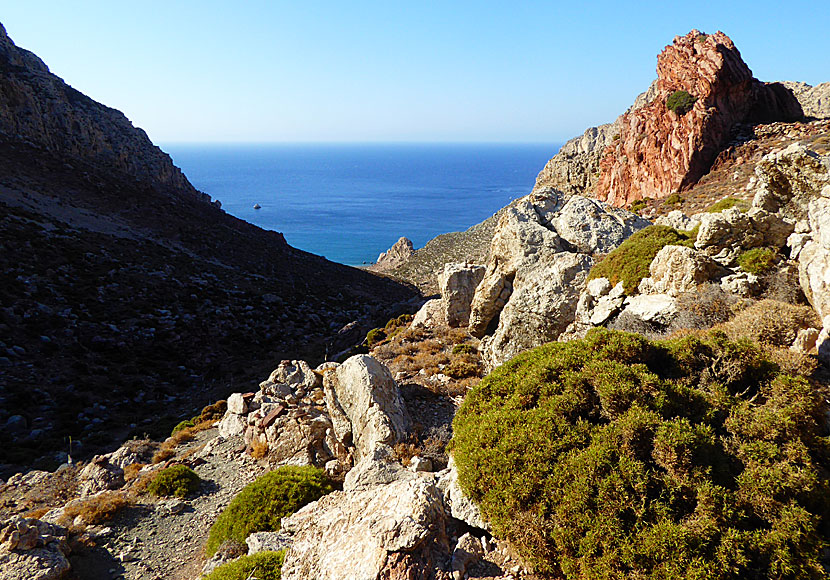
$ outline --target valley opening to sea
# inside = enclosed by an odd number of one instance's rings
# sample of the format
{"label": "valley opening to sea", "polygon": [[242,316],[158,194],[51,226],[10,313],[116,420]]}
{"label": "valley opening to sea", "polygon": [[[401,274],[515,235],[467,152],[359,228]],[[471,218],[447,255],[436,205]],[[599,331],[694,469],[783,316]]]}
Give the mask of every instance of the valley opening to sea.
{"label": "valley opening to sea", "polygon": [[258,226],[282,232],[290,245],[344,264],[359,265],[371,263],[402,236],[410,238],[417,249],[439,234],[462,230],[479,223],[515,199],[531,192],[537,174],[559,149],[559,144],[393,144],[170,144],[163,146],[194,186],[220,200],[225,211]]}

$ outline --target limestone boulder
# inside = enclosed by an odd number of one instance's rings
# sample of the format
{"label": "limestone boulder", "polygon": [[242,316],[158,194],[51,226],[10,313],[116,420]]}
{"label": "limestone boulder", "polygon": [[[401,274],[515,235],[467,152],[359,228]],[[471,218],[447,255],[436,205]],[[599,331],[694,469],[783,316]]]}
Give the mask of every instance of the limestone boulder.
{"label": "limestone boulder", "polygon": [[439,287],[442,298],[443,305],[446,310],[446,323],[452,327],[466,327],[469,323],[472,299],[476,288],[484,277],[485,267],[480,265],[471,265],[464,263],[447,263],[439,276]]}
{"label": "limestone boulder", "polygon": [[809,200],[830,184],[830,173],[827,166],[819,155],[802,144],[794,143],[784,149],[766,154],[756,166],[756,175],[759,185],[753,201],[753,206],[771,212],[775,212],[796,220],[803,219]]}
{"label": "limestone boulder", "polygon": [[640,294],[667,294],[675,297],[685,292],[692,291],[702,284],[713,280],[727,273],[726,269],[700,252],[684,246],[669,245],[662,248],[652,261],[649,268],[650,276],[640,281],[639,290]]}
{"label": "limestone boulder", "polygon": [[683,231],[689,231],[693,230],[700,225],[700,220],[698,216],[691,217],[686,215],[680,210],[672,210],[667,214],[659,217],[653,222],[657,225],[662,225]]}
{"label": "limestone boulder", "polygon": [[440,492],[428,476],[368,488],[333,492],[282,520],[281,532],[291,538],[291,548],[287,553],[282,570],[283,580],[305,580],[312,578],[319,580],[400,580],[416,578],[450,579],[447,556],[450,550],[446,529],[446,517]]}
{"label": "limestone boulder", "polygon": [[66,540],[69,533],[65,528],[38,520],[15,516],[0,524],[0,580],[60,580],[67,577],[71,567],[67,557],[71,553]]}
{"label": "limestone boulder", "polygon": [[372,453],[379,444],[392,445],[406,437],[409,431],[410,421],[396,383],[387,367],[368,355],[357,355],[348,359],[336,369],[325,374],[324,387],[327,407],[337,439],[346,446],[354,446],[357,461]]}
{"label": "limestone boulder", "polygon": [[567,200],[564,206],[550,222],[561,238],[568,242],[573,250],[580,253],[591,254],[599,253],[606,254],[618,246],[633,233],[649,225],[648,221],[634,213],[623,210],[597,200],[576,195]]}
{"label": "limestone boulder", "polygon": [[830,119],[830,81],[814,86],[801,82],[784,81],[782,84],[792,92],[798,100],[801,106],[805,116],[820,119]]}
{"label": "limestone boulder", "polygon": [[525,264],[516,273],[513,282],[513,290],[509,300],[499,314],[499,323],[494,333],[481,338],[481,350],[483,362],[491,369],[505,362],[520,352],[557,339],[567,328],[574,319],[580,294],[585,285],[588,273],[594,262],[589,255],[567,252],[541,255]]}
{"label": "limestone boulder", "polygon": [[435,328],[447,324],[447,310],[443,299],[431,299],[424,303],[422,307],[416,312],[411,323],[412,328]]}
{"label": "limestone boulder", "polygon": [[397,481],[410,480],[416,477],[412,472],[404,468],[393,456],[392,450],[386,445],[378,445],[371,454],[367,455],[346,474],[343,486],[344,491],[349,491],[369,488],[387,484]]}
{"label": "limestone boulder", "polygon": [[107,456],[103,455],[97,455],[80,472],[78,478],[81,484],[80,489],[81,497],[86,497],[105,490],[110,490],[119,488],[125,484],[123,469],[110,463]]}
{"label": "limestone boulder", "polygon": [[268,379],[260,384],[260,389],[263,393],[276,396],[285,395],[288,390],[301,396],[322,385],[322,379],[304,360],[282,360],[279,365],[270,375]]}
{"label": "limestone boulder", "polygon": [[811,232],[809,241],[805,242],[799,254],[799,278],[801,287],[810,302],[822,318],[830,314],[830,198],[822,196],[810,201],[808,205],[808,213]]}
{"label": "limestone boulder", "polygon": [[678,313],[677,301],[674,297],[667,294],[662,294],[642,295],[642,294],[626,298],[625,307],[619,317],[629,317],[644,323],[666,327],[674,320]]}
{"label": "limestone boulder", "polygon": [[739,254],[748,249],[765,246],[781,248],[785,245],[789,236],[794,230],[794,222],[783,218],[764,209],[755,207],[745,213],[734,207],[718,213],[701,214],[701,223],[695,243],[695,248],[726,267],[734,265]]}
{"label": "limestone boulder", "polygon": [[437,473],[436,485],[442,494],[444,503],[448,514],[472,527],[490,531],[490,526],[484,519],[478,507],[463,491],[458,482],[458,472],[452,456],[446,469]]}

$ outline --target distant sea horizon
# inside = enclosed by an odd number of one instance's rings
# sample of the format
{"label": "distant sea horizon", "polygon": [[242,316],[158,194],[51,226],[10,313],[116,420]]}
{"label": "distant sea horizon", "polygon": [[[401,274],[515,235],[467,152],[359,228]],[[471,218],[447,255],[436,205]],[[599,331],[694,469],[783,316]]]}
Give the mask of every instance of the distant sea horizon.
{"label": "distant sea horizon", "polygon": [[417,249],[439,234],[463,230],[484,220],[512,201],[531,192],[538,173],[559,148],[560,143],[204,143],[169,143],[162,146],[196,188],[221,201],[223,210],[258,226],[283,233],[289,245],[353,267],[372,263],[402,236],[409,238]]}

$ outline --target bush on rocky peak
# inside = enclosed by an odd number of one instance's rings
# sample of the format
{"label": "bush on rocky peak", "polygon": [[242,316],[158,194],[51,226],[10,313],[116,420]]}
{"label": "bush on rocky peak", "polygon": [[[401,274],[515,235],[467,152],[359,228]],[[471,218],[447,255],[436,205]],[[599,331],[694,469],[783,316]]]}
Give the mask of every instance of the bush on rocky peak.
{"label": "bush on rocky peak", "polygon": [[203,579],[206,580],[247,580],[253,577],[259,580],[281,580],[281,569],[284,559],[285,552],[262,551],[249,556],[246,555],[218,567]]}
{"label": "bush on rocky peak", "polygon": [[651,225],[637,232],[632,235],[591,269],[588,279],[606,277],[613,286],[622,281],[627,295],[636,293],[640,281],[649,275],[649,266],[659,251],[666,245],[682,245],[693,247],[694,239],[691,233],[679,231],[667,226],[657,225]]}
{"label": "bush on rocky peak", "polygon": [[279,531],[281,518],[288,516],[308,504],[331,492],[334,488],[323,470],[310,466],[285,466],[263,475],[245,487],[230,503],[218,518],[211,528],[206,547],[207,556],[212,556],[224,541],[230,539],[243,542],[250,533],[262,531]]}
{"label": "bush on rocky peak", "polygon": [[582,340],[548,344],[521,354],[495,370],[468,394],[454,421],[451,448],[458,468],[460,485],[480,506],[497,536],[508,539],[539,572],[574,579],[645,578],[823,578],[821,559],[830,530],[830,489],[827,482],[830,455],[823,394],[801,377],[785,375],[753,342],[729,340],[723,332],[693,333],[672,340],[652,342],[640,336],[595,328]]}
{"label": "bush on rocky peak", "polygon": [[666,107],[680,116],[684,115],[691,110],[697,99],[685,90],[677,90],[668,97],[666,101]]}
{"label": "bush on rocky peak", "polygon": [[147,489],[152,494],[159,497],[174,496],[183,498],[190,494],[194,493],[198,490],[201,480],[197,474],[189,467],[182,465],[174,465],[160,471],[152,480],[149,484]]}

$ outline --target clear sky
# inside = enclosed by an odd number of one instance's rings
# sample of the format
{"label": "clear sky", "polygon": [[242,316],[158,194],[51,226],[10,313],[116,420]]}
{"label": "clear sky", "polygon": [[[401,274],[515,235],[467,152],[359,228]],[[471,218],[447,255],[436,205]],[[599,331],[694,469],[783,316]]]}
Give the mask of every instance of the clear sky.
{"label": "clear sky", "polygon": [[676,36],[696,27],[705,32],[724,31],[732,38],[756,76],[762,80],[800,80],[813,84],[830,81],[830,0],[653,2],[505,1],[362,0],[230,1],[192,0],[90,1],[0,0],[0,19],[15,43],[36,53],[66,82],[97,100],[122,111],[157,142],[404,141],[562,141],[593,125],[614,120],[655,77],[656,54]]}

